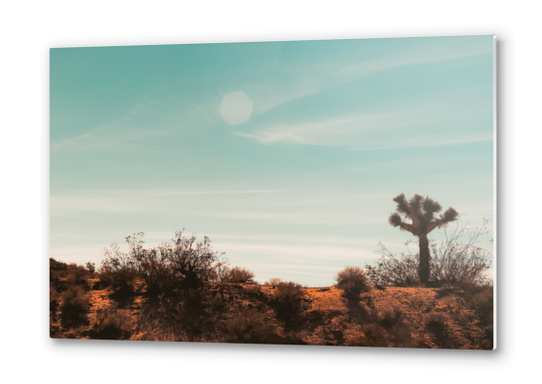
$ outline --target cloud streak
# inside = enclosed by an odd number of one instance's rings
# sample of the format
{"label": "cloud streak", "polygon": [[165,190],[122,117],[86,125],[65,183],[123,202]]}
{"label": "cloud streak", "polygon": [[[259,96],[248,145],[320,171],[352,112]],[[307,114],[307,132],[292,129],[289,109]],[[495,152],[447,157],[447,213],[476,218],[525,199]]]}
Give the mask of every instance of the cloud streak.
{"label": "cloud streak", "polygon": [[384,130],[405,128],[412,125],[414,121],[411,114],[403,112],[390,112],[392,113],[369,114],[291,125],[276,125],[254,133],[247,133],[235,132],[236,135],[253,139],[261,144],[268,145],[279,143],[301,144],[321,146],[352,146],[352,139],[363,140],[363,136],[368,132],[374,130]]}

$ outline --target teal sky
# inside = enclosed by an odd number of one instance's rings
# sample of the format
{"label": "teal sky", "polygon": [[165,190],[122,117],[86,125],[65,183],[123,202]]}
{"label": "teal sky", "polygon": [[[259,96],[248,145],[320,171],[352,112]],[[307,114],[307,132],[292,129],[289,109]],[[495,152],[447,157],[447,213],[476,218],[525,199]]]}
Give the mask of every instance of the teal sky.
{"label": "teal sky", "polygon": [[[446,207],[452,206],[461,214],[460,223],[476,225],[493,216],[493,36],[487,36],[212,44],[51,49],[50,86],[51,256],[67,262],[101,264],[103,247],[115,242],[122,244],[126,235],[143,231],[148,246],[170,240],[175,230],[186,228],[187,234],[209,235],[217,251],[225,252],[231,263],[251,269],[260,283],[273,276],[311,286],[332,285],[334,274],[347,265],[363,266],[376,258],[379,240],[396,253],[405,250],[404,242],[412,236],[389,225],[387,219],[396,207],[392,199],[400,193],[428,195]],[[436,230],[430,238],[443,238]]]}

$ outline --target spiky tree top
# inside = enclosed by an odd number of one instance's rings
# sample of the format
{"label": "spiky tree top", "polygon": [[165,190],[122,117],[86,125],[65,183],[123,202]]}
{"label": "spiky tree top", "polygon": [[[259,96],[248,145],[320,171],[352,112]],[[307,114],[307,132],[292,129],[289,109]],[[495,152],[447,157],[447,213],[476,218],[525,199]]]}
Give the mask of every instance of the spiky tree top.
{"label": "spiky tree top", "polygon": [[[456,220],[459,216],[456,210],[450,207],[442,214],[438,217],[435,217],[442,209],[441,205],[428,197],[424,198],[417,194],[408,202],[403,193],[393,199],[397,204],[396,212],[389,217],[389,223],[395,227],[399,227],[401,230],[410,231],[414,236],[426,235],[436,228],[440,228],[448,223]],[[402,216],[406,219],[410,219],[411,223],[404,222]]]}

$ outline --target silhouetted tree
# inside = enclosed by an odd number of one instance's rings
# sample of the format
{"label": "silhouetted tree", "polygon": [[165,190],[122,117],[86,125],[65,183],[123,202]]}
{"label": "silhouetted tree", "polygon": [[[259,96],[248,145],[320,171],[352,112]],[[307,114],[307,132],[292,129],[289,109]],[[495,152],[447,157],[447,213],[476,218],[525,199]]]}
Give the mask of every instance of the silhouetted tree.
{"label": "silhouetted tree", "polygon": [[[428,197],[424,198],[417,194],[408,202],[403,193],[393,199],[397,204],[396,212],[389,217],[389,223],[394,226],[411,233],[419,238],[420,262],[418,272],[419,279],[422,284],[427,284],[430,273],[429,259],[430,261],[429,245],[427,235],[433,230],[444,226],[448,223],[457,220],[458,214],[456,210],[450,207],[438,218],[434,216],[442,210],[441,205]],[[406,219],[410,219],[411,223],[404,222],[402,216]]]}

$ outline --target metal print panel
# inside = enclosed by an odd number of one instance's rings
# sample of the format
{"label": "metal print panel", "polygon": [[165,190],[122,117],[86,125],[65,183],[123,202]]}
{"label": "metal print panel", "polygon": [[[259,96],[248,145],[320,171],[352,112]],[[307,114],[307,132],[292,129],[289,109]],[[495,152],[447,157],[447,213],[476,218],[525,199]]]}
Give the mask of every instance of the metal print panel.
{"label": "metal print panel", "polygon": [[50,49],[50,337],[63,338],[421,348],[494,350],[494,42],[493,36],[441,37],[72,48]]}

